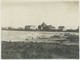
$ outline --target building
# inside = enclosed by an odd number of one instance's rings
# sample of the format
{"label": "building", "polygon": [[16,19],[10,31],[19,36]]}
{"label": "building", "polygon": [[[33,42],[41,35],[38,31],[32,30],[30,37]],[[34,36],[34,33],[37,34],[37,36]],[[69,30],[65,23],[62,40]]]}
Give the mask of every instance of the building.
{"label": "building", "polygon": [[55,27],[51,25],[49,25],[49,29],[51,30],[55,30]]}
{"label": "building", "polygon": [[4,27],[0,28],[3,30],[7,30],[9,28]]}
{"label": "building", "polygon": [[9,30],[13,30],[13,28],[11,27],[6,28]]}
{"label": "building", "polygon": [[36,26],[34,25],[30,25],[30,29],[32,30],[36,30]]}
{"label": "building", "polygon": [[63,31],[64,30],[64,26],[59,26],[58,29],[59,31]]}
{"label": "building", "polygon": [[27,25],[26,27],[25,25],[25,30],[36,30],[36,26],[34,25]]}
{"label": "building", "polygon": [[25,26],[25,30],[30,30],[30,26]]}

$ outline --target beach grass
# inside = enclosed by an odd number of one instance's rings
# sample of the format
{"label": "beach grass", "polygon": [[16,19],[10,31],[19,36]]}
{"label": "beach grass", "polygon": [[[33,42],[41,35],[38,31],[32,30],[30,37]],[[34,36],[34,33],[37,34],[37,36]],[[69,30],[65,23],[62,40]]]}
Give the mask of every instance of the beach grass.
{"label": "beach grass", "polygon": [[79,59],[79,45],[63,45],[56,43],[52,43],[38,42],[8,42],[2,41],[2,59]]}

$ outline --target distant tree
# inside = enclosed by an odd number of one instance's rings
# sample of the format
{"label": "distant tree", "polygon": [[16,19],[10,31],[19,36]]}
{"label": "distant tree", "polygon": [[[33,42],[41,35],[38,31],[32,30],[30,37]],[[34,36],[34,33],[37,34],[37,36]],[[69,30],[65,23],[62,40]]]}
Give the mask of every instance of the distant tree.
{"label": "distant tree", "polygon": [[39,25],[38,28],[38,30],[41,30],[41,25]]}
{"label": "distant tree", "polygon": [[48,26],[43,22],[41,25],[41,30],[46,31],[48,28]]}
{"label": "distant tree", "polygon": [[51,30],[56,28],[50,25],[48,25],[43,22],[42,24],[38,26],[38,30],[43,31],[53,31]]}
{"label": "distant tree", "polygon": [[48,26],[43,22],[41,25],[41,27],[43,27]]}

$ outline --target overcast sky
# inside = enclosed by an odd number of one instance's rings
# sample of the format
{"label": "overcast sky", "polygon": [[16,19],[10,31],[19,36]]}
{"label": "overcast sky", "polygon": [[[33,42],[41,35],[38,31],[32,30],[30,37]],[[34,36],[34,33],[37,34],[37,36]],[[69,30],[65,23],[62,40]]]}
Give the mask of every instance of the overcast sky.
{"label": "overcast sky", "polygon": [[44,22],[49,25],[51,24],[52,25],[56,27],[59,26],[66,26],[66,28],[77,28],[77,27],[79,24],[79,18],[78,14],[79,16],[78,6],[78,2],[71,1],[67,2],[69,1],[65,2],[67,1],[61,1],[55,2],[57,1],[49,2],[44,2],[46,1],[42,2],[44,1],[40,2],[39,1],[37,2],[28,2],[26,1],[22,2],[24,1],[20,2],[19,1],[17,2],[10,2],[6,1],[8,2],[2,3],[2,16],[1,14],[2,18],[2,26],[5,27],[9,26],[16,27],[24,27],[26,25],[35,25],[37,26],[43,22]]}

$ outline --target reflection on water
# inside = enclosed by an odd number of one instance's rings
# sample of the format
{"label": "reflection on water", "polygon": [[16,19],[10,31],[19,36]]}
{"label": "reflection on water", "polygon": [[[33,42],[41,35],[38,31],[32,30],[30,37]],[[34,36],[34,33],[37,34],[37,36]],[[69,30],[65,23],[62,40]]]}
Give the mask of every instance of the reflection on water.
{"label": "reflection on water", "polygon": [[[43,37],[48,38],[49,37],[57,34],[64,35],[65,32],[49,32],[37,31],[4,31],[3,29],[2,34],[2,38],[1,36],[2,41],[26,41],[27,39],[30,40],[34,40],[40,37]],[[73,34],[77,34],[78,36],[78,33],[70,33]]]}

